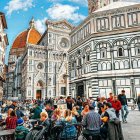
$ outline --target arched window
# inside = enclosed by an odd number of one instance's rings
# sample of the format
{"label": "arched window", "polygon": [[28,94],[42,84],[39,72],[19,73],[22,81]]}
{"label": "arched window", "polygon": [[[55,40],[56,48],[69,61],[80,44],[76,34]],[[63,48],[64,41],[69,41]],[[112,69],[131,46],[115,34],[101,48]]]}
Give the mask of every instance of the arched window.
{"label": "arched window", "polygon": [[29,56],[32,56],[32,50],[29,50]]}
{"label": "arched window", "polygon": [[102,48],[100,51],[100,54],[101,58],[106,58],[106,48]]}
{"label": "arched window", "polygon": [[35,52],[35,53],[36,58],[38,53],[36,52]]}
{"label": "arched window", "polygon": [[124,69],[124,64],[122,60],[120,63],[120,69]]}
{"label": "arched window", "polygon": [[63,59],[66,60],[66,53],[63,54]]}
{"label": "arched window", "polygon": [[135,47],[136,51],[136,55],[140,55],[140,44],[138,43],[135,45],[136,49]]}
{"label": "arched window", "polygon": [[121,56],[119,57],[124,56],[123,48],[121,47],[119,47],[118,52],[118,56]]}
{"label": "arched window", "polygon": [[115,62],[115,69],[118,70],[119,68],[119,62]]}
{"label": "arched window", "polygon": [[128,61],[124,61],[124,66],[126,69],[129,68],[129,62]]}
{"label": "arched window", "polygon": [[58,54],[56,54],[56,59],[60,59],[58,57]]}
{"label": "arched window", "polygon": [[88,62],[89,60],[90,62],[90,55],[88,53],[86,57]]}
{"label": "arched window", "polygon": [[55,54],[53,54],[53,58],[55,61]]}
{"label": "arched window", "polygon": [[101,63],[99,63],[98,66],[98,70],[102,70]]}
{"label": "arched window", "polygon": [[111,70],[111,63],[109,61],[107,64],[107,70]]}
{"label": "arched window", "polygon": [[140,60],[138,60],[138,66],[140,69]]}
{"label": "arched window", "polygon": [[41,51],[40,53],[39,51],[39,57],[42,57],[43,56]]}
{"label": "arched window", "polygon": [[106,70],[107,68],[107,67],[106,63],[102,63],[102,70]]}
{"label": "arched window", "polygon": [[133,68],[137,68],[138,67],[138,63],[135,59],[133,62]]}
{"label": "arched window", "polygon": [[137,54],[140,55],[140,48],[137,48]]}

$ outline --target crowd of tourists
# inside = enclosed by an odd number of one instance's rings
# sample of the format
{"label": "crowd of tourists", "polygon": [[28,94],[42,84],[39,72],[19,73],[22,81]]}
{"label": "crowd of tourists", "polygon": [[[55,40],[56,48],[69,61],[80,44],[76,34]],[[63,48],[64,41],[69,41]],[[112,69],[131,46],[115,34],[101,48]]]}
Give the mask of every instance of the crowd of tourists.
{"label": "crowd of tourists", "polygon": [[[71,140],[75,140],[79,137],[84,138],[88,140],[94,139],[95,140],[124,140],[122,131],[120,118],[122,117],[122,123],[127,123],[127,117],[129,113],[128,108],[127,101],[124,89],[118,96],[113,95],[113,93],[109,93],[109,98],[101,97],[98,96],[96,100],[92,98],[87,99],[84,97],[71,98],[70,96],[66,98],[62,97],[58,99],[51,99],[51,98],[43,100],[28,100],[23,102],[21,101],[3,101],[3,102],[0,108],[0,126],[7,130],[11,129],[15,129],[15,140],[30,140],[34,137],[39,140],[43,139],[43,138],[47,140],[51,139],[58,140],[64,140],[66,139]],[[140,112],[140,94],[137,100],[138,106]],[[2,113],[6,113],[6,118],[2,117]],[[35,121],[31,121],[30,125],[26,125],[31,119]],[[58,106],[62,104],[62,108]],[[121,111],[121,117],[119,116]],[[35,134],[36,131],[36,136]]]}

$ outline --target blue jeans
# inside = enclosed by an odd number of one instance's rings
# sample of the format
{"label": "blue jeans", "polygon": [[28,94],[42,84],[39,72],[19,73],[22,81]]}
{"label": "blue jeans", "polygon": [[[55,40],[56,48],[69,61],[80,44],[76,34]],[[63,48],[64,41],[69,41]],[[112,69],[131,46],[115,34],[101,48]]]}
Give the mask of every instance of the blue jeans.
{"label": "blue jeans", "polygon": [[128,106],[126,105],[122,105],[121,112],[122,116],[122,120],[123,122],[127,120],[126,119],[129,113],[128,108]]}

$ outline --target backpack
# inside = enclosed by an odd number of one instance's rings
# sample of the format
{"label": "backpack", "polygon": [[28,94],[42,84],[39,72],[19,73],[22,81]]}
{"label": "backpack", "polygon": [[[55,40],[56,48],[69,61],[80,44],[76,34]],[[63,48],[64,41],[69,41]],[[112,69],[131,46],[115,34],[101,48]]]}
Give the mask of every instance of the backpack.
{"label": "backpack", "polygon": [[26,134],[25,135],[24,131],[20,131],[16,130],[15,133],[15,139],[21,140],[25,140]]}
{"label": "backpack", "polygon": [[77,137],[77,131],[74,125],[70,124],[68,124],[66,123],[64,127],[62,132],[60,134],[60,138],[65,139],[73,138]]}

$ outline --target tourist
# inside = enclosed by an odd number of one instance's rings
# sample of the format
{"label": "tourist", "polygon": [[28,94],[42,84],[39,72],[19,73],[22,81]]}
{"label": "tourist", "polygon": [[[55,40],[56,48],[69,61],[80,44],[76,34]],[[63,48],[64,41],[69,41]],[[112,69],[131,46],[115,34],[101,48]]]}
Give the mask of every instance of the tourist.
{"label": "tourist", "polygon": [[99,102],[100,100],[100,96],[97,96],[96,101]]}
{"label": "tourist", "polygon": [[98,101],[97,105],[98,109],[98,113],[101,115],[102,114],[101,107],[103,105],[107,102],[105,98],[106,97],[102,97],[101,96],[100,101]]}
{"label": "tourist", "polygon": [[72,109],[72,105],[74,104],[74,100],[70,98],[72,97],[68,96],[66,100],[67,105],[67,109],[73,110]]}
{"label": "tourist", "polygon": [[76,105],[80,107],[80,110],[82,110],[82,100],[80,96],[78,96],[76,101]]}
{"label": "tourist", "polygon": [[115,110],[116,116],[119,118],[121,108],[122,108],[121,102],[118,100],[117,96],[114,96],[112,101],[111,102],[112,106]]}
{"label": "tourist", "polygon": [[41,125],[45,127],[45,130],[48,130],[50,125],[50,123],[48,119],[48,115],[47,112],[41,112],[40,116],[41,124]]}
{"label": "tourist", "polygon": [[10,115],[13,110],[12,108],[9,108],[7,112],[7,117],[10,117]]}
{"label": "tourist", "polygon": [[109,103],[104,104],[105,110],[104,114],[101,118],[101,119],[103,123],[103,125],[102,125],[100,130],[102,138],[104,139],[102,140],[108,140],[106,139],[113,140],[115,139],[124,140],[122,132],[121,124],[119,119],[117,118],[114,108],[112,108],[112,104],[108,102]]}
{"label": "tourist", "polygon": [[51,118],[52,121],[58,121],[61,117],[61,110],[58,108],[56,108],[53,113],[53,114]]}
{"label": "tourist", "polygon": [[17,100],[13,100],[12,104],[7,108],[11,108],[16,111],[17,118],[23,117],[24,115],[20,109],[19,109],[18,105],[18,101]]}
{"label": "tourist", "polygon": [[64,117],[61,122],[61,123],[64,127],[62,132],[60,134],[60,139],[65,139],[76,138],[77,136],[77,131],[74,125],[75,124],[78,122],[76,121],[75,117],[73,117],[71,112],[68,108],[64,113]]}
{"label": "tourist", "polygon": [[[94,111],[94,107],[90,106],[89,105],[89,110],[90,110],[83,118],[83,119],[82,123],[85,128],[83,131],[84,138],[85,136],[87,140],[89,139],[89,136],[93,135],[97,135],[99,137],[100,133],[100,126],[101,124],[100,115]],[[98,137],[97,140],[99,140],[99,139]]]}
{"label": "tourist", "polygon": [[78,105],[77,107],[75,106],[73,107],[71,113],[72,111],[72,116],[75,117],[78,122],[82,121],[81,120],[80,115],[77,110],[78,108],[77,109]]}
{"label": "tourist", "polygon": [[84,102],[83,105],[84,108],[82,112],[81,113],[82,116],[84,117],[89,111],[89,106],[87,102]]}
{"label": "tourist", "polygon": [[51,118],[53,113],[53,109],[52,111],[51,106],[50,104],[47,104],[45,109],[48,114],[48,118]]}
{"label": "tourist", "polygon": [[24,120],[21,118],[17,120],[17,126],[15,130],[15,139],[18,140],[25,140],[26,135],[29,133],[29,128],[28,130],[25,126],[24,128]]}
{"label": "tourist", "polygon": [[18,119],[22,117],[24,117],[24,116],[23,112],[18,108],[20,107],[16,107],[15,109],[16,113]]}
{"label": "tourist", "polygon": [[107,99],[107,103],[108,102],[112,103],[113,98],[113,96],[114,98],[113,93],[109,93],[109,98]]}
{"label": "tourist", "polygon": [[57,103],[60,104],[66,103],[63,97],[61,96],[59,100],[58,99]]}
{"label": "tourist", "polygon": [[64,116],[64,121],[68,122],[72,124],[76,124],[77,122],[75,116],[73,116],[71,111],[68,109],[66,111],[65,109]]}
{"label": "tourist", "polygon": [[42,112],[42,108],[41,108],[39,103],[35,103],[35,105],[34,109],[30,112],[33,113],[33,116],[30,118],[35,119],[39,119],[40,117],[40,113]]}
{"label": "tourist", "polygon": [[17,100],[13,100],[11,106],[10,104],[9,108],[12,108],[14,111],[17,106],[18,101]]}
{"label": "tourist", "polygon": [[137,103],[139,111],[140,111],[140,94],[139,94],[137,99]]}
{"label": "tourist", "polygon": [[123,90],[122,89],[121,94],[118,95],[118,98],[121,103],[122,106],[121,111],[122,119],[123,123],[127,123],[127,120],[126,120],[129,113],[128,108],[127,101],[125,93],[125,90]]}
{"label": "tourist", "polygon": [[11,115],[7,117],[5,123],[6,121],[6,129],[15,129],[17,124],[17,118],[16,114],[14,110],[12,110],[10,114]]}

